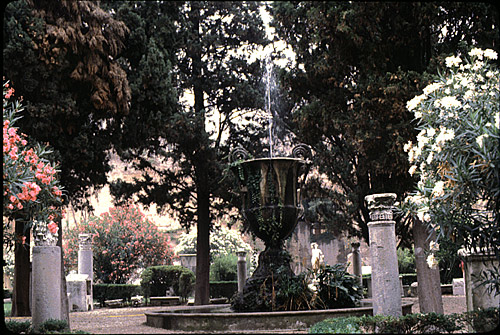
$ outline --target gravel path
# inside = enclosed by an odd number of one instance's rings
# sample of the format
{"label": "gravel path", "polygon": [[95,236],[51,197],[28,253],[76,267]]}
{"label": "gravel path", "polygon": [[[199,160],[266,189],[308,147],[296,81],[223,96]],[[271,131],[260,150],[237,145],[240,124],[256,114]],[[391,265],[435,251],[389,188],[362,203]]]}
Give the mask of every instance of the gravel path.
{"label": "gravel path", "polygon": [[[72,330],[80,330],[95,334],[192,334],[192,332],[175,331],[151,327],[145,325],[146,319],[144,313],[149,312],[176,308],[175,306],[169,307],[140,307],[118,308],[104,308],[86,312],[74,312],[70,313],[70,324]],[[461,313],[466,311],[466,307],[465,296],[458,296],[444,295],[443,300],[444,314]],[[260,334],[293,334],[300,333],[304,334],[308,331],[298,331],[292,332],[288,330],[268,330],[266,331],[245,331],[242,333]],[[412,313],[419,313],[418,298],[403,298],[404,301],[413,302]],[[205,332],[197,331],[196,334],[210,333],[211,334],[222,334],[241,333],[243,331],[235,332]],[[9,318],[8,316],[7,320],[25,320],[30,318]]]}

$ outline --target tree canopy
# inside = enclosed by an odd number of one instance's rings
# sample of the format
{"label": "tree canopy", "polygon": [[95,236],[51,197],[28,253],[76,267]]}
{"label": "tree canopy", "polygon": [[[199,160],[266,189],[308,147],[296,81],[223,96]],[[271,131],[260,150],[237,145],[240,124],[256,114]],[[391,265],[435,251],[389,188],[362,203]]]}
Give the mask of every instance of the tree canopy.
{"label": "tree canopy", "polygon": [[[296,1],[292,2],[274,2],[272,6],[273,25],[279,38],[284,39],[296,54],[296,62],[282,72],[281,81],[294,105],[291,126],[301,140],[314,148],[317,167],[335,187],[324,188],[325,182],[313,182],[309,191],[330,198],[340,215],[335,225],[341,224],[352,229],[352,222],[356,222],[362,235],[367,239],[368,212],[363,197],[370,193],[395,192],[401,197],[413,187],[415,180],[408,172],[409,164],[403,149],[405,143],[416,136],[412,116],[406,109],[405,104],[428,83],[437,66],[452,52],[463,50],[467,44],[476,44],[486,47],[498,46],[498,16],[490,5],[479,3],[467,3],[329,2]],[[398,226],[399,233],[405,231],[404,226]]]}
{"label": "tree canopy", "polygon": [[119,127],[115,120],[116,116],[127,114],[131,95],[125,71],[116,60],[122,48],[128,29],[123,23],[113,19],[109,13],[101,9],[97,3],[88,1],[13,1],[7,5],[4,13],[3,50],[3,74],[16,88],[18,95],[24,97],[25,109],[18,125],[26,134],[41,143],[49,143],[54,150],[54,160],[61,163],[60,180],[68,192],[69,199],[78,207],[85,207],[87,198],[93,190],[102,187],[106,182],[106,174],[110,169],[107,152],[111,147],[112,139]]}
{"label": "tree canopy", "polygon": [[[230,145],[234,140],[224,141],[224,137],[238,132],[242,134],[241,126],[234,120],[235,114],[261,107],[260,88],[261,67],[259,60],[250,60],[249,55],[266,42],[263,25],[259,15],[258,2],[127,2],[111,4],[116,12],[116,18],[124,22],[131,31],[123,56],[119,59],[128,75],[132,96],[129,114],[120,118],[122,134],[114,146],[122,159],[133,164],[134,168],[142,172],[142,176],[130,182],[119,180],[112,185],[112,193],[119,199],[126,199],[135,194],[144,205],[155,204],[163,211],[169,210],[178,213],[182,226],[189,227],[196,222],[198,234],[197,244],[198,252],[195,294],[195,304],[200,296],[208,302],[208,290],[202,292],[200,286],[204,282],[208,288],[209,250],[209,231],[213,217],[227,210],[229,193],[223,173]],[[193,99],[191,104],[185,99]]]}

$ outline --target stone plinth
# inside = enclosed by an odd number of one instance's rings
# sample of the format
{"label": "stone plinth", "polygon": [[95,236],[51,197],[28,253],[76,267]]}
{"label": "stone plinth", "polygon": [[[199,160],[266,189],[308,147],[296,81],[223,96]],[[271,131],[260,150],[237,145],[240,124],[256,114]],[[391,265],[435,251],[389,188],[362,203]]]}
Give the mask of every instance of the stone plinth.
{"label": "stone plinth", "polygon": [[463,278],[453,278],[452,283],[452,293],[454,296],[457,295],[465,295],[465,283]]}
{"label": "stone plinth", "polygon": [[32,257],[32,283],[33,287],[32,298],[32,322],[34,330],[38,330],[40,324],[49,319],[62,319],[61,292],[61,251],[59,246],[33,246]]}
{"label": "stone plinth", "polygon": [[464,268],[465,290],[467,311],[472,311],[480,308],[485,309],[491,307],[498,307],[500,304],[500,295],[495,296],[495,290],[488,292],[488,287],[485,285],[481,285],[480,273],[488,269],[498,268],[499,264],[498,260],[492,252],[478,251],[478,252],[462,249],[461,248],[458,252],[460,256],[464,258]]}
{"label": "stone plinth", "polygon": [[70,311],[84,311],[93,310],[93,305],[91,287],[91,280],[88,275],[84,274],[70,274],[66,276],[67,288],[67,293],[69,294],[69,298],[68,302]]}
{"label": "stone plinth", "polygon": [[372,221],[368,222],[372,272],[371,277],[372,278],[373,314],[377,314],[397,316],[402,315],[401,294],[396,248],[395,221],[393,221],[392,207],[397,195],[391,193],[386,193],[384,194],[374,194],[365,197],[370,213],[370,217]]}

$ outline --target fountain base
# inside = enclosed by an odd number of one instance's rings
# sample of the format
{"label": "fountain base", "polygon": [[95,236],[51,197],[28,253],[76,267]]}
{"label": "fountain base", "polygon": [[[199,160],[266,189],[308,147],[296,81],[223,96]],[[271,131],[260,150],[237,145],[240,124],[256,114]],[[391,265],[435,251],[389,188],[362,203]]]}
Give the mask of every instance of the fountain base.
{"label": "fountain base", "polygon": [[[231,312],[229,304],[213,306],[208,305],[200,306],[184,307],[174,310],[145,313],[146,317],[146,325],[153,327],[183,331],[233,331],[256,330],[303,330],[310,327],[316,323],[329,318],[340,317],[369,315],[373,315],[373,309],[370,302],[363,301],[361,307],[323,310],[290,311],[268,312],[264,313],[258,312],[251,312],[239,313]],[[412,303],[402,303],[404,315],[411,313]]]}

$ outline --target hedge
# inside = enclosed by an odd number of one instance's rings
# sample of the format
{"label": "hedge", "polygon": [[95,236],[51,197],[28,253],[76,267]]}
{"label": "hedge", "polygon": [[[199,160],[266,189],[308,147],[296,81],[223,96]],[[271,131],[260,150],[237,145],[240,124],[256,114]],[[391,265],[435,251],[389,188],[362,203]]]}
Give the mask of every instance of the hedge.
{"label": "hedge", "polygon": [[209,288],[211,298],[216,298],[225,297],[229,299],[237,292],[238,288],[238,282],[236,281],[212,281],[214,282],[210,282],[210,290]]}
{"label": "hedge", "polygon": [[102,308],[104,305],[104,301],[107,300],[122,299],[125,301],[130,301],[132,296],[138,295],[142,295],[142,289],[140,285],[126,284],[93,284],[93,295],[94,299],[98,300]]}
{"label": "hedge", "polygon": [[462,313],[447,314],[427,313],[417,313],[409,314],[399,317],[378,315],[372,316],[350,317],[344,317],[329,319],[316,323],[309,329],[309,333],[315,334],[320,333],[336,334],[341,333],[379,333],[412,334],[439,333],[454,333],[461,330],[465,330],[469,326],[477,332],[488,332],[498,327],[499,321],[499,308],[488,308]]}
{"label": "hedge", "polygon": [[143,293],[146,298],[153,296],[165,296],[170,287],[173,289],[175,295],[179,296],[185,300],[193,289],[195,278],[194,272],[184,267],[176,265],[162,265],[160,266],[154,266],[146,268],[141,275],[141,286],[143,290]]}

